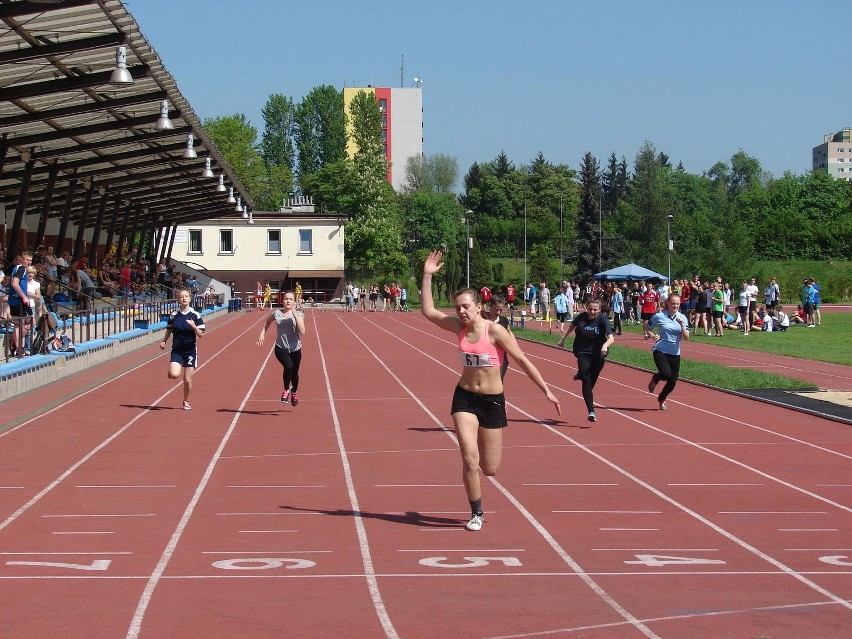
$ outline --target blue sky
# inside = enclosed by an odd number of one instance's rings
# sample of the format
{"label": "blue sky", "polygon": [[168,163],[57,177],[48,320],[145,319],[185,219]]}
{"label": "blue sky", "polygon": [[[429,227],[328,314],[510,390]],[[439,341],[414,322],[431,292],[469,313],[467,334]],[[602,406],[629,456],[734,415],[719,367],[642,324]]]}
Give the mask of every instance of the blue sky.
{"label": "blue sky", "polygon": [[503,150],[516,165],[526,164],[541,151],[549,161],[579,168],[582,155],[589,150],[603,163],[612,151],[631,162],[646,139],[691,173],[701,173],[742,149],[775,176],[810,171],[811,148],[823,142],[823,135],[852,125],[852,82],[848,79],[852,53],[852,0],[695,1],[687,0],[584,1],[375,0],[125,0],[126,5],[197,113],[203,118],[243,113],[262,132],[261,109],[271,93],[283,93],[297,101],[316,85],[400,87],[401,60],[404,55],[404,86],[411,86],[414,76],[423,79],[425,153],[456,156],[462,177],[473,162],[489,161]]}

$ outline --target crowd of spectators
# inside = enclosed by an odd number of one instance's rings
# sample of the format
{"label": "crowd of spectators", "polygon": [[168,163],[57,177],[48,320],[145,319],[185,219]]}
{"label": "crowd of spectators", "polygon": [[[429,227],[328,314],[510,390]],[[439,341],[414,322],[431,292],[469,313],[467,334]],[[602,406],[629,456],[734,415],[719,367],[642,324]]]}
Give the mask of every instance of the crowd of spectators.
{"label": "crowd of spectators", "polygon": [[[670,283],[664,279],[655,284],[651,281],[591,282],[582,286],[579,282],[561,281],[552,292],[546,282],[527,282],[520,298],[516,299],[515,286],[494,287],[504,294],[511,312],[520,311],[534,319],[556,319],[559,330],[580,311],[589,299],[601,299],[602,312],[610,318],[616,335],[620,335],[624,324],[644,325],[645,321],[662,309],[668,296],[673,293],[681,296],[681,310],[695,332],[710,336],[723,337],[725,330],[736,330],[747,336],[752,331],[786,331],[791,325],[816,326],[820,324],[820,285],[814,278],[804,280],[799,296],[801,302],[794,313],[781,306],[781,290],[775,278],[770,278],[761,289],[755,277],[744,280],[736,290],[719,275],[713,280],[694,274],[692,278],[675,279]],[[483,301],[492,295],[492,289],[486,284],[479,291]]]}

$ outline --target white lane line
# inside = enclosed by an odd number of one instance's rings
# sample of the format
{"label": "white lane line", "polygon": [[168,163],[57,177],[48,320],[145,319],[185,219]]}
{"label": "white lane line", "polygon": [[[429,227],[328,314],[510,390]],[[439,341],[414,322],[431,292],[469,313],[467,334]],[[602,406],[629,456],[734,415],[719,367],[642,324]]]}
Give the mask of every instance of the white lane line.
{"label": "white lane line", "polygon": [[217,516],[291,516],[314,515],[324,515],[327,513],[321,512],[256,512],[252,513],[248,512],[228,512],[226,513],[216,513]]}
{"label": "white lane line", "polygon": [[819,552],[827,551],[831,552],[835,552],[839,551],[846,552],[852,551],[852,548],[786,548],[782,550],[789,551],[796,551]]}
{"label": "white lane line", "polygon": [[92,552],[64,552],[50,551],[46,552],[42,551],[34,551],[32,552],[0,552],[0,555],[9,555],[40,556],[57,555],[61,556],[84,555],[130,555],[134,553],[127,551],[114,551]]}
{"label": "white lane line", "polygon": [[719,549],[711,548],[592,548],[593,551],[620,552],[719,552]]}
{"label": "white lane line", "polygon": [[236,550],[234,551],[202,551],[202,554],[225,555],[236,556],[240,555],[255,554],[267,555],[274,554],[306,554],[329,553],[334,552],[330,550],[274,550],[256,551]]}
{"label": "white lane line", "polygon": [[465,550],[464,548],[450,548],[449,550],[442,548],[398,548],[396,552],[527,552],[522,548],[473,548],[469,550]]}
{"label": "white lane line", "polygon": [[718,514],[828,514],[827,511],[718,511]]}
{"label": "white lane line", "polygon": [[169,489],[176,488],[176,485],[79,485],[75,488],[88,489],[164,489]]}
{"label": "white lane line", "polygon": [[816,486],[821,487],[852,487],[852,484],[816,484]]}
{"label": "white lane line", "polygon": [[779,528],[778,531],[783,532],[837,532],[839,529],[831,528]]}
{"label": "white lane line", "polygon": [[458,488],[463,486],[463,484],[460,483],[456,484],[376,484],[375,487],[378,488],[432,488],[436,487],[449,488]]}
{"label": "white lane line", "polygon": [[144,517],[153,517],[157,515],[153,513],[141,513],[139,514],[45,514],[40,517],[45,518],[103,518]]}
{"label": "white lane line", "polygon": [[[146,585],[140,598],[126,634],[127,639],[136,639],[139,635],[144,617],[156,587],[163,575],[182,535],[187,526],[196,506],[212,475],[214,469],[226,445],[230,439],[249,397],[257,385],[272,355],[271,350],[259,368],[256,376],[248,389],[229,426],[203,475],[178,524],[163,552],[155,568],[149,576]],[[216,355],[226,352],[224,349]],[[212,357],[206,361],[210,363]]]}
{"label": "white lane line", "polygon": [[[761,432],[769,434],[784,440],[793,442],[843,458],[852,460],[852,456],[779,432],[720,413],[674,399],[670,399],[669,402],[680,405],[693,411],[697,411],[721,420],[731,422]],[[645,393],[646,389],[617,381],[607,377],[601,377],[607,382],[630,390]],[[536,354],[531,354],[527,357],[538,359],[561,368],[569,369],[570,367],[559,361]],[[695,446],[724,458],[725,456],[700,446],[693,442],[688,442]],[[572,392],[559,388],[568,394],[579,398],[580,396]],[[627,416],[613,409],[599,404],[603,408],[607,408],[620,415]],[[774,444],[776,442],[760,443],[762,446]],[[739,441],[730,443],[740,445]],[[675,438],[684,441],[689,441],[682,438]],[[633,420],[639,423],[645,423],[638,420]],[[662,433],[667,432],[658,429]]]}
{"label": "white lane line", "polygon": [[745,487],[764,486],[760,483],[668,483],[667,486],[678,487]]}
{"label": "white lane line", "polygon": [[[321,337],[316,320],[316,315],[312,314],[313,325],[317,340],[318,347],[335,434],[348,494],[352,508],[354,521],[368,589],[378,618],[388,639],[400,639],[383,601],[372,559],[371,552],[357,494],[346,447],[342,435],[342,430],[332,389]],[[362,344],[366,349],[366,345],[358,338]]]}
{"label": "white lane line", "polygon": [[659,528],[615,528],[603,527],[598,530],[605,531],[659,531]]}
{"label": "white lane line", "polygon": [[0,490],[8,490],[19,489],[23,489],[26,487],[24,486],[0,486]]}
{"label": "white lane line", "polygon": [[[139,420],[150,412],[148,409],[143,409],[133,418],[94,448],[3,521],[0,524],[0,532],[16,520],[75,471],[119,437]],[[154,360],[149,360],[87,391],[83,392],[47,411],[22,423],[15,427],[0,433],[1,437],[36,420],[44,417],[80,398],[140,368]],[[155,407],[184,382],[179,381],[150,404]],[[199,367],[196,372],[209,364],[224,352],[223,350],[214,354]],[[254,324],[250,329],[246,329],[236,339],[244,335],[250,330],[254,330]]]}
{"label": "white lane line", "polygon": [[[574,438],[560,431],[520,408],[507,402],[513,408],[559,437],[569,442],[661,499],[673,505],[721,535],[764,560],[834,602],[848,609],[852,609],[852,603],[827,590],[795,570],[721,527],[610,460],[601,455]],[[852,509],[763,472],[742,462],[721,454],[682,437],[642,421],[616,409],[609,408],[611,412],[646,428],[687,444],[734,464],[791,489],[832,505],[851,513]],[[447,369],[452,370],[446,365],[386,329],[385,332]],[[491,477],[492,483],[512,501],[516,503],[515,498]],[[569,395],[580,398],[577,394],[555,386],[550,386]],[[725,417],[709,411],[701,411],[721,417]],[[526,512],[518,502],[517,507]],[[752,426],[743,422],[737,422],[747,426]],[[623,384],[618,385],[634,388]]]}
{"label": "white lane line", "polygon": [[228,485],[227,488],[270,488],[274,489],[317,488],[327,488],[323,485]]}
{"label": "white lane line", "polygon": [[299,532],[299,530],[238,530],[239,533],[294,533]]}
{"label": "white lane line", "polygon": [[59,531],[55,531],[50,534],[57,535],[102,535],[115,534],[115,531]]}
{"label": "white lane line", "polygon": [[566,513],[589,514],[662,514],[662,511],[638,511],[616,510],[553,510],[552,513]]}
{"label": "white lane line", "polygon": [[[760,558],[834,602],[848,609],[852,609],[852,603],[836,595],[787,565],[723,528],[635,475],[568,435],[547,424],[541,424],[546,428],[558,436],[572,443],[585,452],[645,489],[708,527],[712,530]],[[653,430],[684,441],[688,441],[614,409],[609,409],[624,418]],[[756,473],[776,481],[784,486],[788,484],[756,469],[751,469]],[[845,510],[850,509],[814,494],[815,498],[826,501]],[[527,412],[515,407],[519,412],[532,419],[536,419]],[[803,489],[790,485],[793,489],[808,494],[812,494]],[[735,460],[731,460],[734,464],[748,468],[748,466]],[[704,449],[700,445],[692,444],[700,449]]]}
{"label": "white lane line", "polygon": [[[807,609],[813,606],[823,606],[834,605],[829,602],[806,602],[799,603],[718,611],[702,612],[687,614],[648,618],[643,618],[642,621],[646,623],[658,623],[670,621],[701,619],[708,617],[732,616],[743,614],[752,614],[756,612],[768,612],[794,610],[801,608]],[[551,635],[559,635],[577,632],[586,632],[598,630],[607,630],[627,626],[627,622],[611,622],[600,624],[555,628],[547,630],[517,634],[487,637],[483,639],[527,639],[533,637],[541,637]]]}
{"label": "white lane line", "polygon": [[619,486],[615,483],[526,483],[522,486],[545,487],[582,487],[586,486],[591,487],[608,487]]}
{"label": "white lane line", "polygon": [[[641,622],[620,604],[593,579],[581,567],[556,540],[544,526],[498,481],[493,476],[487,478],[513,505],[544,539],[551,548],[593,592],[637,630],[650,639],[660,639],[658,635]],[[445,427],[440,420],[423,402],[419,396],[409,389],[393,371],[361,338],[348,324],[340,320],[355,339],[363,345],[366,350],[409,395],[445,434],[458,444],[455,434]],[[370,322],[374,326],[446,369],[456,372],[445,364],[390,331]],[[444,529],[460,532],[466,532],[464,528],[460,527]],[[536,423],[543,423],[529,415]]]}

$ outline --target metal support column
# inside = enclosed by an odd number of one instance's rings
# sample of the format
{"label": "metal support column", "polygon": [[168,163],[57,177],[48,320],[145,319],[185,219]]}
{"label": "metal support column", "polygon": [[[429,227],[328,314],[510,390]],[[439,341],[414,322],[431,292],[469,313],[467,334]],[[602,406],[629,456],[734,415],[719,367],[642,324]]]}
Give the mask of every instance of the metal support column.
{"label": "metal support column", "polygon": [[129,220],[132,213],[131,208],[133,203],[129,202],[126,207],[117,244],[117,251],[116,253],[117,259],[121,260],[123,255],[123,249],[126,242],[127,232]]}
{"label": "metal support column", "polygon": [[[105,243],[105,254],[108,254],[114,239],[118,216],[121,204],[121,199],[119,195],[116,195],[115,201],[108,229],[106,242]],[[118,259],[119,255],[116,255],[116,259]]]}
{"label": "metal support column", "polygon": [[58,163],[53,162],[50,167],[43,200],[41,213],[35,239],[35,247],[43,244],[52,201],[58,172]]}
{"label": "metal support column", "polygon": [[146,236],[150,220],[149,211],[147,208],[143,210],[143,221],[138,243],[136,257],[137,263],[143,259],[144,249],[147,238]]}
{"label": "metal support column", "polygon": [[109,193],[105,191],[101,198],[95,224],[92,235],[88,257],[90,265],[95,266],[95,261],[105,214],[107,201]]}
{"label": "metal support column", "polygon": [[14,261],[16,255],[18,236],[23,225],[23,220],[26,213],[26,206],[32,175],[34,164],[31,154],[26,164],[20,189],[18,201],[9,240],[6,256],[10,262]]}
{"label": "metal support column", "polygon": [[70,182],[67,190],[65,203],[61,220],[55,248],[55,255],[58,257],[62,255],[72,208],[78,180],[74,177]]}
{"label": "metal support column", "polygon": [[81,257],[82,246],[88,215],[95,189],[94,185],[92,183],[87,191],[84,200],[83,206],[78,223],[78,228],[76,238],[73,249],[72,256],[75,259],[80,259]]}

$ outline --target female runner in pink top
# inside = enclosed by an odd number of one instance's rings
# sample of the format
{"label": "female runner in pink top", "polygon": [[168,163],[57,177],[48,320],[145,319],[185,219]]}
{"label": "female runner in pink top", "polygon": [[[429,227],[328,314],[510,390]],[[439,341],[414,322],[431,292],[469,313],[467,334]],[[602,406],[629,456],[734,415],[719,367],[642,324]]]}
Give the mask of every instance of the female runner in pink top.
{"label": "female runner in pink top", "polygon": [[453,296],[456,314],[452,316],[435,309],[432,294],[432,276],[442,267],[440,251],[433,251],[424,264],[421,294],[421,307],[423,315],[436,325],[457,335],[459,342],[459,355],[463,368],[453,399],[451,411],[463,461],[463,481],[471,508],[471,518],[465,527],[469,530],[480,531],[483,521],[479,468],[487,476],[496,475],[502,461],[502,430],[507,424],[501,369],[502,359],[507,352],[555,406],[558,414],[562,415],[559,401],[551,392],[537,369],[524,355],[511,332],[501,326],[482,317],[482,306],[478,292],[472,289],[462,289]]}

